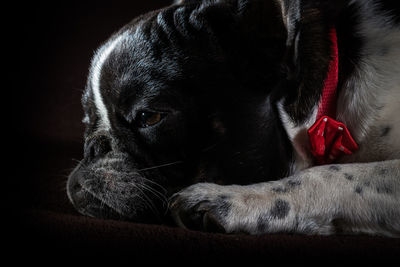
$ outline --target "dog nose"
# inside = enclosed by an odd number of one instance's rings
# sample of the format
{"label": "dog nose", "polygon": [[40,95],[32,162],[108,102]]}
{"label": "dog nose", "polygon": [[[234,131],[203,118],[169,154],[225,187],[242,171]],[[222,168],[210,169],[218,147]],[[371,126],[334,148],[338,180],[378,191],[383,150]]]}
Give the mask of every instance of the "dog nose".
{"label": "dog nose", "polygon": [[90,162],[105,155],[109,152],[112,151],[111,140],[108,136],[102,135],[97,135],[99,136],[95,136],[89,137],[85,143],[84,152],[84,159]]}

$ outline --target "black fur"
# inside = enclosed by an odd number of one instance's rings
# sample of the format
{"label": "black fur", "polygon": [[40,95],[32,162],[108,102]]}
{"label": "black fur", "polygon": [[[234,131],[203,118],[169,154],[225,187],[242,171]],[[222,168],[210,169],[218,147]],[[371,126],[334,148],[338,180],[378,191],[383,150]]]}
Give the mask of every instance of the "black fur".
{"label": "black fur", "polygon": [[267,231],[269,227],[269,224],[270,214],[268,213],[264,214],[262,214],[258,217],[257,222],[257,230],[260,232],[265,232]]}
{"label": "black fur", "polygon": [[354,180],[354,176],[352,174],[344,173],[344,177],[348,180],[350,181]]}
{"label": "black fur", "polygon": [[337,165],[333,165],[329,167],[329,170],[333,171],[337,172],[335,171],[340,171],[341,169],[341,167]]}
{"label": "black fur", "polygon": [[382,131],[380,137],[384,137],[388,135],[390,133],[391,129],[391,127],[389,126],[385,127],[382,129]]}
{"label": "black fur", "polygon": [[290,210],[290,205],[287,201],[279,199],[274,203],[274,205],[270,212],[270,216],[275,219],[282,219],[287,216]]}
{"label": "black fur", "polygon": [[385,14],[389,15],[395,23],[400,24],[400,6],[398,1],[396,0],[380,0],[378,3],[378,9],[385,12]]}

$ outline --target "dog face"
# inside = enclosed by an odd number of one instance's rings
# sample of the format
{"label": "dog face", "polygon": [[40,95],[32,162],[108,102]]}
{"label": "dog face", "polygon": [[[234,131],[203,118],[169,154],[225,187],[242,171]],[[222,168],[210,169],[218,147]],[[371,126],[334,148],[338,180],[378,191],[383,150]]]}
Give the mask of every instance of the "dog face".
{"label": "dog face", "polygon": [[94,57],[83,99],[85,134],[84,158],[71,174],[68,183],[68,196],[78,211],[86,215],[105,218],[112,218],[143,222],[163,221],[168,209],[167,198],[173,193],[193,183],[207,181],[222,184],[246,184],[281,178],[288,173],[293,156],[291,145],[282,126],[275,103],[284,96],[289,96],[291,86],[288,58],[292,59],[287,44],[290,33],[281,16],[283,11],[272,1],[238,1],[218,3],[209,3],[176,5],[139,17],[111,37],[98,51]]}

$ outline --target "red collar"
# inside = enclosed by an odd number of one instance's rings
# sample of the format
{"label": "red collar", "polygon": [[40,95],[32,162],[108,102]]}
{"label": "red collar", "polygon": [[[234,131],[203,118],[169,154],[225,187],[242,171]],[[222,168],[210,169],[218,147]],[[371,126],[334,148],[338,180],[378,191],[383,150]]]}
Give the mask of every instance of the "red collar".
{"label": "red collar", "polygon": [[308,131],[311,147],[311,152],[314,156],[317,164],[319,165],[332,163],[341,156],[345,154],[351,154],[359,148],[356,142],[355,142],[347,128],[343,123],[336,121],[337,90],[338,82],[338,72],[339,62],[337,38],[336,29],[333,27],[330,32],[330,38],[332,45],[331,50],[331,59],[327,76],[325,80],[321,98],[315,123]]}

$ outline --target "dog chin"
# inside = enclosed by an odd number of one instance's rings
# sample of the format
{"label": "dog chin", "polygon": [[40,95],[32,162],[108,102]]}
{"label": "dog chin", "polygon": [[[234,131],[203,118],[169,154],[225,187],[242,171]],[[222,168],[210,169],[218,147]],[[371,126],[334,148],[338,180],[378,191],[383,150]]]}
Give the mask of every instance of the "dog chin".
{"label": "dog chin", "polygon": [[137,171],[129,166],[125,156],[117,155],[113,155],[109,157],[100,159],[87,165],[82,161],[69,176],[67,187],[68,196],[73,205],[81,214],[92,217],[149,223],[162,221],[167,209],[167,203],[166,192],[163,187],[152,181],[146,178]]}

